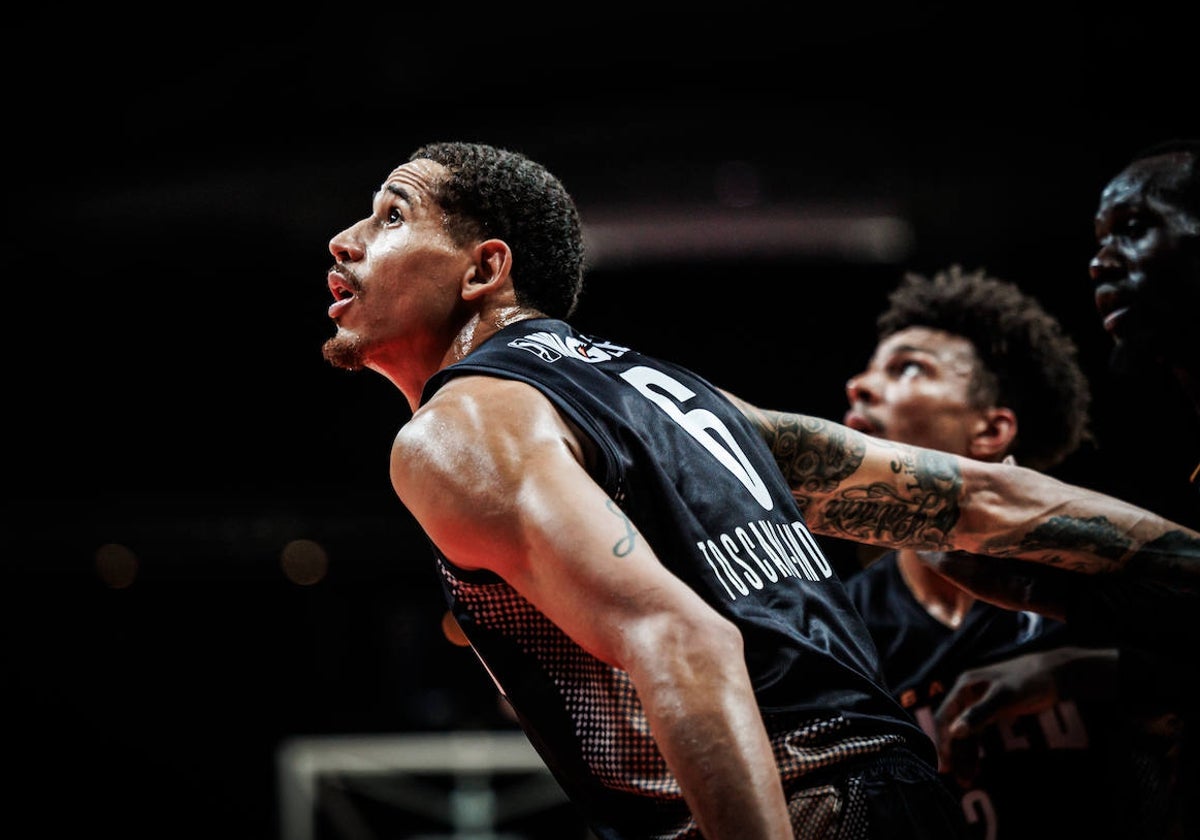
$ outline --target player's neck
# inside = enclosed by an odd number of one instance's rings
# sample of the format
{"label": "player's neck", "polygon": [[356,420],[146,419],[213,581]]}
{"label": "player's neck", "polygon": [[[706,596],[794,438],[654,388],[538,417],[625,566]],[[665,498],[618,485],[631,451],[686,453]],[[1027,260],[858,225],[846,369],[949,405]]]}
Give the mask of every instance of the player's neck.
{"label": "player's neck", "polygon": [[897,551],[897,564],[902,578],[916,599],[933,618],[953,629],[959,628],[976,599],[939,574],[922,561],[919,552],[907,549]]}
{"label": "player's neck", "polygon": [[461,360],[489,338],[513,323],[537,317],[544,317],[543,313],[531,308],[513,304],[489,307],[473,315],[462,325],[442,366]]}

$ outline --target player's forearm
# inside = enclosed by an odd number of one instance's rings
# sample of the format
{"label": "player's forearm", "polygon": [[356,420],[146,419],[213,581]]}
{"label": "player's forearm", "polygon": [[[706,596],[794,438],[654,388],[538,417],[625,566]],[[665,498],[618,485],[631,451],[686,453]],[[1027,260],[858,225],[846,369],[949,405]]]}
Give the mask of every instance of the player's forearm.
{"label": "player's forearm", "polygon": [[634,661],[630,671],[657,745],[679,784],[705,838],[761,839],[792,837],[787,807],[774,758],[744,664],[740,636],[732,629],[711,628],[699,637],[689,633],[685,640],[670,634],[654,644],[655,655],[645,660],[644,668]]}
{"label": "player's forearm", "polygon": [[1063,482],[1041,473],[1018,467],[959,459],[963,477],[961,517],[948,536],[959,548],[993,556],[1020,558],[1074,571],[1101,573],[1124,570],[1138,576],[1174,585],[1194,587],[1200,582],[1200,533],[1139,507],[1111,496]]}
{"label": "player's forearm", "polygon": [[1165,519],[1135,505],[1020,467],[974,461],[934,450],[908,446],[868,436],[831,421],[804,415],[760,409],[734,397],[735,402],[767,443],[814,533],[872,544],[937,551],[956,550],[1035,561],[1076,571],[1103,572],[1124,568],[1158,580],[1194,584],[1200,573],[1200,533]]}
{"label": "player's forearm", "polygon": [[741,697],[719,688],[716,694],[700,694],[709,688],[701,688],[686,705],[664,712],[650,712],[650,724],[660,748],[679,784],[705,838],[772,839],[792,836],[786,803],[771,748],[751,693]]}

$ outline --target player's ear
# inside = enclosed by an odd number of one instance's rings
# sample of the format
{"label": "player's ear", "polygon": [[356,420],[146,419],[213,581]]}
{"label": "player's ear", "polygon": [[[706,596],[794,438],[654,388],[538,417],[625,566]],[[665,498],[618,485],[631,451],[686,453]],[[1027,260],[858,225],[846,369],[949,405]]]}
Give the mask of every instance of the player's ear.
{"label": "player's ear", "polygon": [[991,407],[981,411],[968,446],[968,455],[979,460],[995,461],[1010,448],[1018,432],[1018,425],[1016,416],[1012,409],[1005,407]]}
{"label": "player's ear", "polygon": [[463,277],[463,295],[469,299],[493,291],[509,278],[512,265],[512,251],[504,240],[492,238],[478,243],[474,250],[474,259]]}

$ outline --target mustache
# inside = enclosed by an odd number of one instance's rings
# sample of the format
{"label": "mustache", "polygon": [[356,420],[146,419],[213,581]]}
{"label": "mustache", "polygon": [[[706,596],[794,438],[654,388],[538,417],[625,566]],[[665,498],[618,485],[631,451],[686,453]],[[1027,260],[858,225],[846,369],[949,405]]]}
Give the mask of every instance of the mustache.
{"label": "mustache", "polygon": [[334,263],[328,270],[327,274],[334,274],[341,278],[345,285],[351,289],[356,294],[362,291],[362,282],[354,270],[344,265]]}

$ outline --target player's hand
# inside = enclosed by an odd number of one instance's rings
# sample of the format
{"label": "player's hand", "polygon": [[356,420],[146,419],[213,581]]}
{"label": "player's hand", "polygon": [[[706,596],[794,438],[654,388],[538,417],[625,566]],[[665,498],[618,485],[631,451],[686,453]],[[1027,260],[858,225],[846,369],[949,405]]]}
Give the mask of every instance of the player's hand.
{"label": "player's hand", "polygon": [[976,771],[979,735],[989,725],[1012,720],[1022,715],[1037,714],[1068,698],[1096,698],[1111,697],[1116,685],[1116,650],[1062,647],[1028,654],[966,671],[959,675],[935,713],[940,771],[953,774],[961,783],[968,784]]}
{"label": "player's hand", "polygon": [[1056,681],[1043,653],[1033,653],[1002,662],[969,670],[960,674],[935,714],[940,771],[952,773],[962,784],[968,784],[975,774],[978,755],[978,737],[985,727],[998,722],[1012,720],[1021,715],[1037,713],[1054,705],[1059,699]]}

